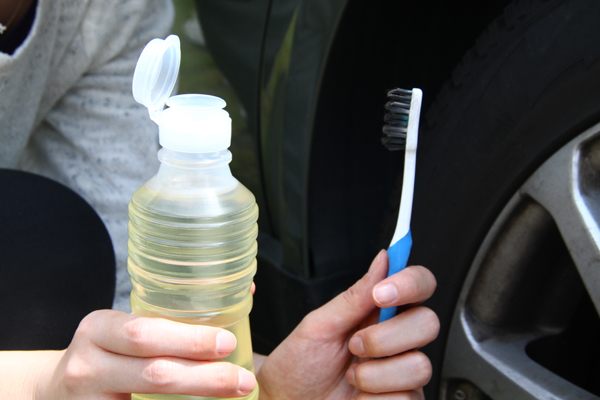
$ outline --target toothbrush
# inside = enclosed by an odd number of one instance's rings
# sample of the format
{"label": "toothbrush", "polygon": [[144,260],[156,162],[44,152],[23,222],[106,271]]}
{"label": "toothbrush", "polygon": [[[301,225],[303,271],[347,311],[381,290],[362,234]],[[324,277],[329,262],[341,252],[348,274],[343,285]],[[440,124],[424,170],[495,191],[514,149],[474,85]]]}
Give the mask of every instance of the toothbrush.
{"label": "toothbrush", "polygon": [[[411,90],[395,89],[388,92],[388,101],[385,106],[387,111],[384,118],[386,124],[383,129],[384,136],[381,142],[390,150],[405,150],[403,181],[399,213],[395,231],[387,251],[389,262],[388,277],[402,270],[406,267],[412,244],[412,238],[410,228],[415,176],[419,120],[422,100],[422,91],[416,87]],[[397,307],[381,308],[379,322],[385,321],[395,316]]]}

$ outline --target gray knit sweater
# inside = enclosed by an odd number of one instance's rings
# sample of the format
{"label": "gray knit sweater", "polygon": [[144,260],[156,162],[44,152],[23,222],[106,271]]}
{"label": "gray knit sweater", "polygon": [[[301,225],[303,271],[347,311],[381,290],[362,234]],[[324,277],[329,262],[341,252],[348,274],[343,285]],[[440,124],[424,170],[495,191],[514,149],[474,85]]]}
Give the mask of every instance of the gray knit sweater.
{"label": "gray knit sweater", "polygon": [[148,117],[147,110],[135,102],[131,93],[131,81],[136,61],[145,44],[155,37],[164,38],[169,32],[173,17],[173,7],[168,0],[40,0],[32,29],[26,41],[11,56],[0,52],[0,167],[30,171],[56,180],[75,190],[94,207],[105,223],[113,240],[117,262],[117,289],[114,308],[128,311],[130,284],[126,270],[127,206],[133,192],[157,171],[157,127]]}

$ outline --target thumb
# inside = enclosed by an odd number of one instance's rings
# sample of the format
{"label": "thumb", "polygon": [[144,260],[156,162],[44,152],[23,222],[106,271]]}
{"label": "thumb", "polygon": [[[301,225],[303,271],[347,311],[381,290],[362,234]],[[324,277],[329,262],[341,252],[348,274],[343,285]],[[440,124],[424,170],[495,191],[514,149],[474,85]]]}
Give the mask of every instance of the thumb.
{"label": "thumb", "polygon": [[362,322],[376,307],[372,296],[372,292],[375,285],[386,277],[388,266],[388,260],[386,251],[382,250],[374,259],[367,273],[351,287],[320,308],[312,312],[310,316],[312,322],[318,327],[320,332],[335,335],[349,332]]}

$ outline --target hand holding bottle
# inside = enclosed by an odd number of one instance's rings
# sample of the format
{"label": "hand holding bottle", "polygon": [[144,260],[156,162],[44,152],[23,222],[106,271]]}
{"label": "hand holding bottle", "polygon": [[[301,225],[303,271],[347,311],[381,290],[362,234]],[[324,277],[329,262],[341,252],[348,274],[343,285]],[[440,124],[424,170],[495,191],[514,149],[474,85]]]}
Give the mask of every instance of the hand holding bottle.
{"label": "hand holding bottle", "polygon": [[174,393],[200,396],[237,397],[246,395],[252,391],[256,383],[253,373],[231,363],[209,361],[229,356],[236,346],[235,336],[224,329],[184,324],[158,318],[145,318],[110,310],[92,312],[82,321],[68,349],[64,351],[26,352],[5,352],[0,355],[0,371],[10,371],[9,365],[14,362],[12,370],[26,372],[21,379],[4,375],[8,382],[21,386],[13,392],[6,392],[9,388],[0,389],[0,395],[10,395],[14,398],[61,399],[129,399],[132,392],[143,393]]}
{"label": "hand holding bottle", "polygon": [[[430,297],[436,286],[435,278],[427,269],[417,266],[410,267],[399,273],[385,279],[388,261],[386,252],[382,251],[373,262],[368,273],[352,287],[322,307],[309,314],[284,342],[265,360],[257,376],[261,389],[260,400],[309,399],[315,400],[324,399],[414,399],[423,397],[422,388],[431,378],[431,363],[424,354],[416,350],[435,339],[439,331],[439,321],[435,313],[424,307],[412,307]],[[377,325],[378,307],[400,306],[409,307],[395,317]]]}

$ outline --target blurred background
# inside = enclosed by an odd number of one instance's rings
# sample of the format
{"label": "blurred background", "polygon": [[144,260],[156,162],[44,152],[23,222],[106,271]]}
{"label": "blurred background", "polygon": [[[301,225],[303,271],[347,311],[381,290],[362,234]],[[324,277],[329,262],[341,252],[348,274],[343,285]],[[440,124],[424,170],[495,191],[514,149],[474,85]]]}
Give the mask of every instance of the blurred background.
{"label": "blurred background", "polygon": [[178,94],[197,93],[214,95],[224,99],[227,104],[226,109],[232,119],[232,145],[230,149],[233,155],[231,166],[234,176],[254,193],[258,193],[258,181],[259,177],[256,165],[256,144],[252,137],[247,122],[247,114],[233,89],[217,66],[206,46],[204,36],[201,29],[194,0],[174,0],[176,14],[172,32],[180,37],[181,43],[181,49],[182,57],[179,76]]}

